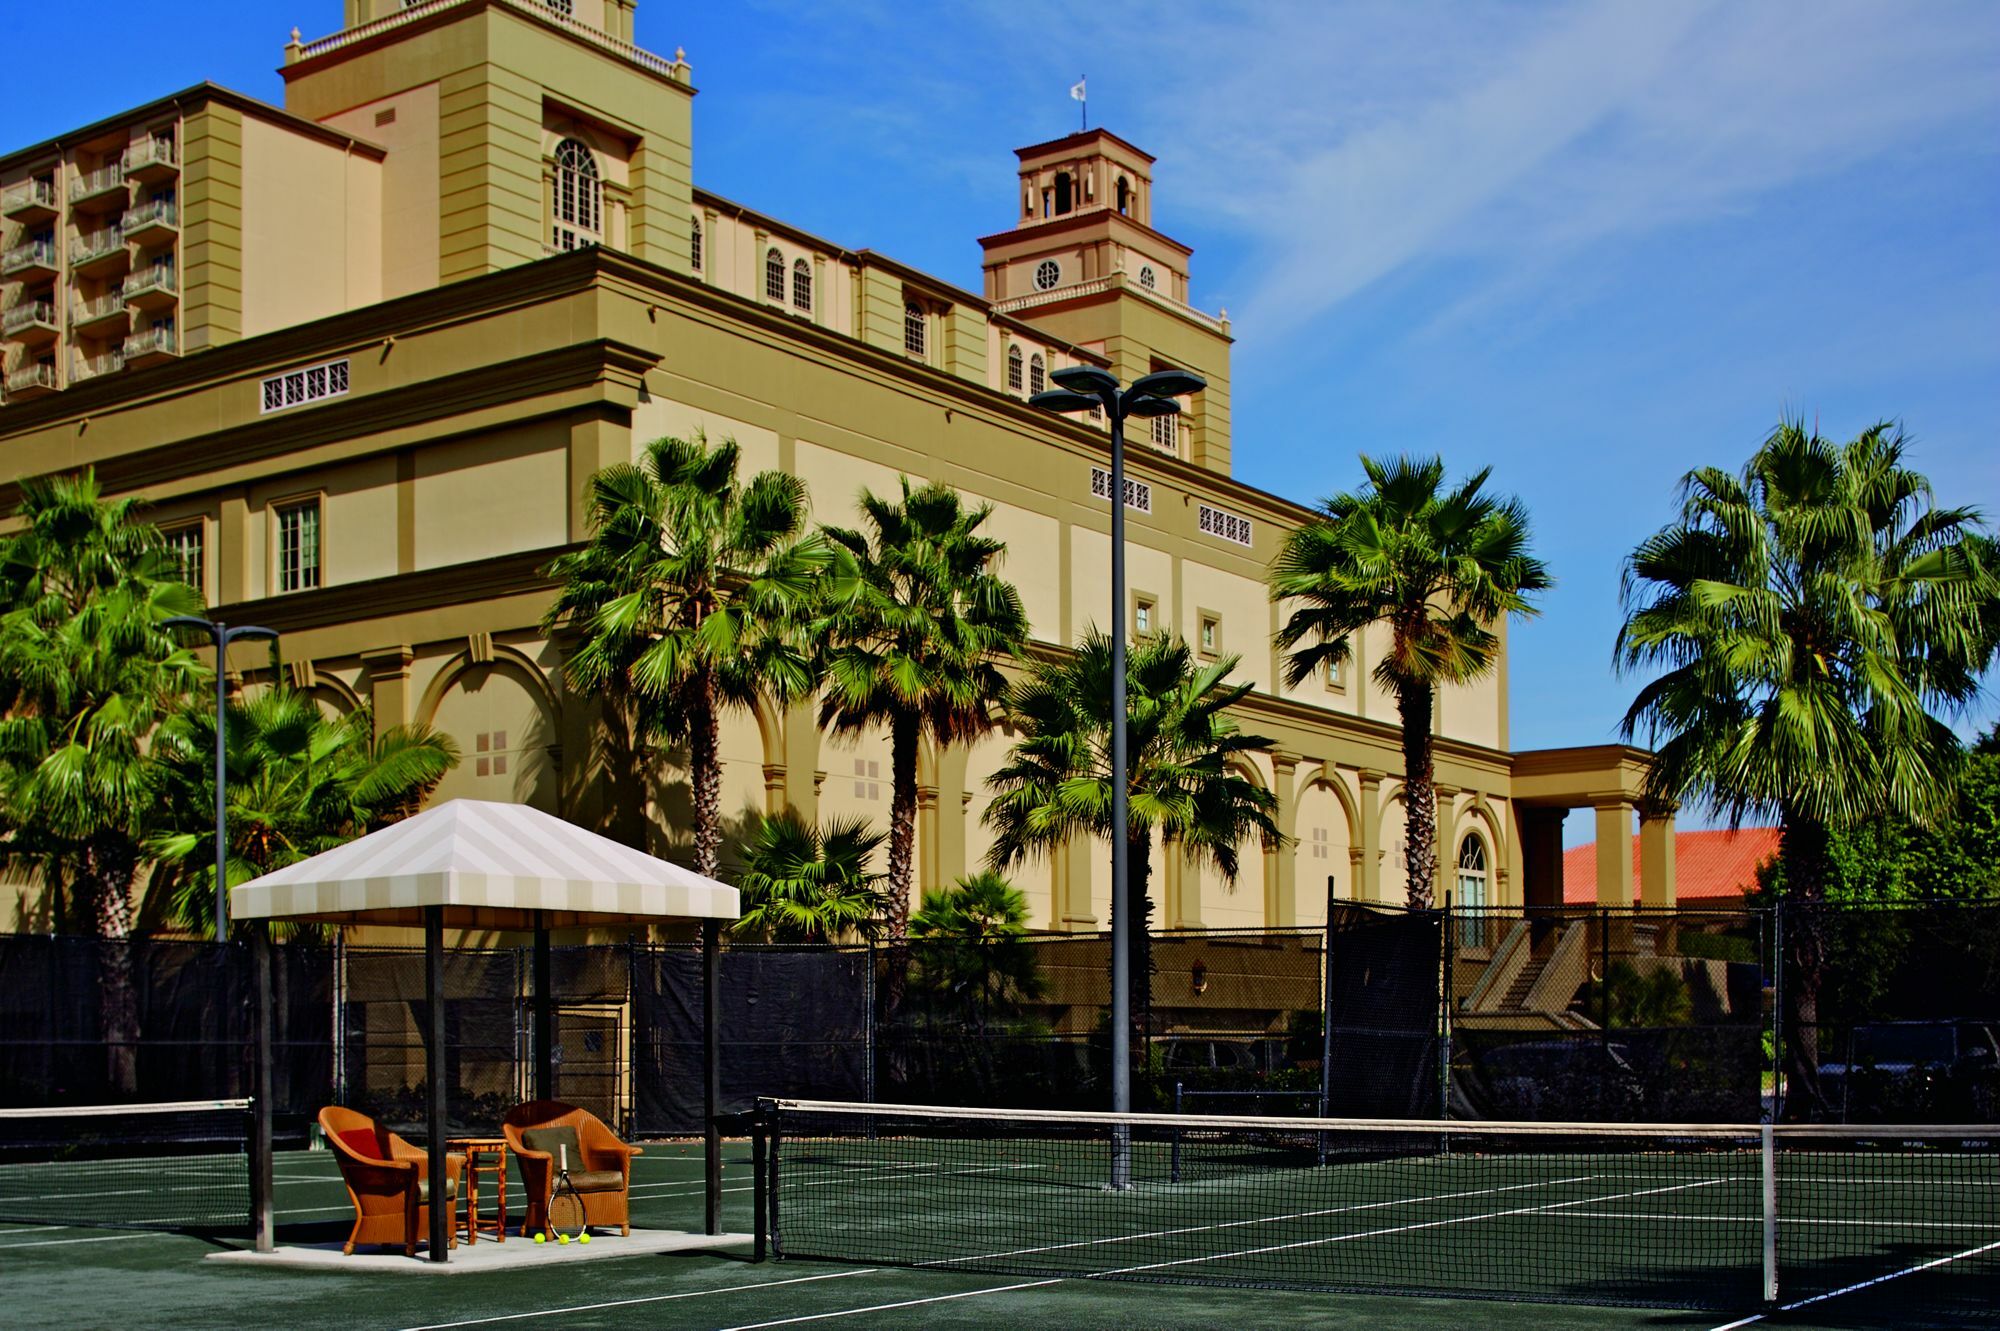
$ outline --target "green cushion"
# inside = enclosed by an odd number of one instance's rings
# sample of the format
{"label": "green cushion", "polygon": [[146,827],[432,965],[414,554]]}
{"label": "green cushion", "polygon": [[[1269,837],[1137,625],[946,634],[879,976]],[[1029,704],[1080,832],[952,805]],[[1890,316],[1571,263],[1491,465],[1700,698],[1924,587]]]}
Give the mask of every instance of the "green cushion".
{"label": "green cushion", "polygon": [[576,1130],[568,1124],[528,1129],[522,1132],[522,1143],[531,1151],[546,1153],[550,1156],[552,1166],[560,1167],[564,1152],[562,1148],[566,1148],[569,1169],[574,1173],[584,1169],[585,1161]]}
{"label": "green cushion", "polygon": [[572,1168],[569,1176],[572,1183],[579,1193],[616,1192],[624,1187],[624,1176],[621,1171],[613,1170],[588,1171]]}
{"label": "green cushion", "polygon": [[[419,1205],[427,1205],[429,1200],[429,1179],[425,1177],[419,1177]],[[457,1179],[447,1179],[447,1199],[455,1199],[457,1190]]]}

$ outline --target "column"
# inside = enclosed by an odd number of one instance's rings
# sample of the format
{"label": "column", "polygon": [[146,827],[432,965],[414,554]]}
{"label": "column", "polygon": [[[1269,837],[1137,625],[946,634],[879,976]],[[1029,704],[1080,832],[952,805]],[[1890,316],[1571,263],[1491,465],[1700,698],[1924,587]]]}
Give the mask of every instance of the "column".
{"label": "column", "polygon": [[1265,921],[1267,927],[1289,927],[1298,924],[1297,901],[1295,887],[1290,871],[1294,857],[1283,853],[1279,838],[1262,838],[1261,852],[1263,856],[1266,906]]}
{"label": "column", "polygon": [[1378,770],[1363,769],[1358,772],[1360,795],[1360,871],[1353,889],[1357,900],[1380,901],[1382,897],[1382,865],[1383,849],[1380,844],[1380,786],[1385,774]]}
{"label": "column", "polygon": [[940,860],[939,791],[937,786],[919,784],[917,791],[915,866],[917,905],[921,904],[922,892],[939,890],[943,885]]}
{"label": "column", "polygon": [[1596,835],[1597,898],[1599,905],[1611,907],[1629,907],[1634,900],[1632,845],[1632,822],[1634,807],[1630,802],[1620,801],[1597,805],[1595,811]]}
{"label": "column", "polygon": [[1149,888],[1157,888],[1157,899],[1161,907],[1154,917],[1156,928],[1175,929],[1195,926],[1185,920],[1186,904],[1182,896],[1189,868],[1178,840],[1163,839],[1149,879]]}
{"label": "column", "polygon": [[1640,820],[1641,871],[1640,893],[1642,905],[1669,908],[1677,903],[1675,818],[1672,811],[1660,812],[1642,810]]}
{"label": "column", "polygon": [[1095,931],[1100,927],[1091,894],[1092,855],[1099,847],[1094,838],[1075,835],[1053,854],[1053,928],[1067,931]]}
{"label": "column", "polygon": [[1433,900],[1441,906],[1447,898],[1447,894],[1455,892],[1458,846],[1454,810],[1457,788],[1441,784],[1434,784],[1437,853],[1434,873]]}
{"label": "column", "polygon": [[413,651],[409,645],[401,644],[360,653],[371,695],[371,704],[377,737],[397,726],[407,724],[413,719],[410,680]]}
{"label": "column", "polygon": [[568,538],[572,543],[589,539],[589,481],[596,472],[615,463],[629,462],[633,456],[630,423],[616,424],[597,415],[572,422],[568,454]]}
{"label": "column", "polygon": [[[1276,843],[1266,842],[1263,848],[1264,858],[1265,918],[1267,925],[1291,925],[1298,921],[1298,886],[1296,880],[1296,855],[1284,853]],[[1273,771],[1273,792],[1277,801],[1276,820],[1280,836],[1296,845],[1299,796],[1296,780],[1297,755],[1275,751],[1272,755]]]}
{"label": "column", "polygon": [[1563,867],[1563,825],[1568,810],[1563,808],[1517,807],[1523,860],[1523,905],[1530,908],[1549,908],[1560,906],[1564,900]]}
{"label": "column", "polygon": [[809,700],[791,705],[786,712],[783,726],[784,736],[785,800],[808,825],[816,825],[819,782],[825,774],[818,771],[820,734],[814,703]]}

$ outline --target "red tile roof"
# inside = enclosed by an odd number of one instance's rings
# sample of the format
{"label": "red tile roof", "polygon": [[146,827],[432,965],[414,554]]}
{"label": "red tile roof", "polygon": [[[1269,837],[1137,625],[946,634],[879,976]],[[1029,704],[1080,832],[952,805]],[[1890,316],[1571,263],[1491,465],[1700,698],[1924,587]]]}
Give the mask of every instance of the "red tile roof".
{"label": "red tile roof", "polygon": [[[1734,898],[1755,887],[1756,868],[1777,854],[1780,831],[1776,826],[1677,832],[1675,846],[1677,900],[1682,901]],[[1566,850],[1563,859],[1564,898],[1567,903],[1594,903],[1597,899],[1596,847],[1593,842]],[[1641,872],[1640,838],[1635,833],[1631,845],[1634,891],[1638,895]]]}

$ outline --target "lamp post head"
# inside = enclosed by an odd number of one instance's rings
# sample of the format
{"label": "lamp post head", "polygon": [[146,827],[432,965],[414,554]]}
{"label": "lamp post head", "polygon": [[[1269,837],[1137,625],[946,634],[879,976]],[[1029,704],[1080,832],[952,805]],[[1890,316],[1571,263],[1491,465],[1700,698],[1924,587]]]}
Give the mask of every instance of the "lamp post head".
{"label": "lamp post head", "polygon": [[1186,370],[1168,369],[1152,373],[1135,380],[1127,392],[1134,397],[1172,398],[1199,392],[1206,387],[1206,380]]}
{"label": "lamp post head", "polygon": [[1051,379],[1062,388],[1081,394],[1097,397],[1118,391],[1118,381],[1112,374],[1098,367],[1086,365],[1075,365],[1060,368],[1052,372]]}
{"label": "lamp post head", "polygon": [[193,616],[174,616],[161,621],[161,628],[186,628],[199,630],[212,636],[216,630],[216,625],[204,618]]}
{"label": "lamp post head", "polygon": [[249,625],[229,628],[226,633],[230,641],[245,640],[275,640],[279,635],[276,630],[260,626]]}
{"label": "lamp post head", "polygon": [[1046,411],[1066,414],[1086,411],[1102,405],[1098,398],[1062,389],[1051,389],[1034,395],[1030,400],[1030,405]]}
{"label": "lamp post head", "polygon": [[1172,399],[1156,397],[1134,397],[1128,394],[1126,412],[1128,416],[1144,418],[1177,415],[1181,410],[1180,404]]}

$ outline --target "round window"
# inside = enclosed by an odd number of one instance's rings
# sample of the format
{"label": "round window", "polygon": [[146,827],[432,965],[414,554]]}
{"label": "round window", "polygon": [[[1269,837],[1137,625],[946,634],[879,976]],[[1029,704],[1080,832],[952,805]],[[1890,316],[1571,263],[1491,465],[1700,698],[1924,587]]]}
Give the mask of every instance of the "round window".
{"label": "round window", "polygon": [[1049,290],[1054,288],[1060,280],[1060,267],[1055,260],[1044,260],[1035,269],[1035,284],[1038,290]]}
{"label": "round window", "polygon": [[1154,269],[1150,265],[1141,267],[1139,274],[1140,284],[1147,289],[1152,290],[1157,288],[1157,281]]}

